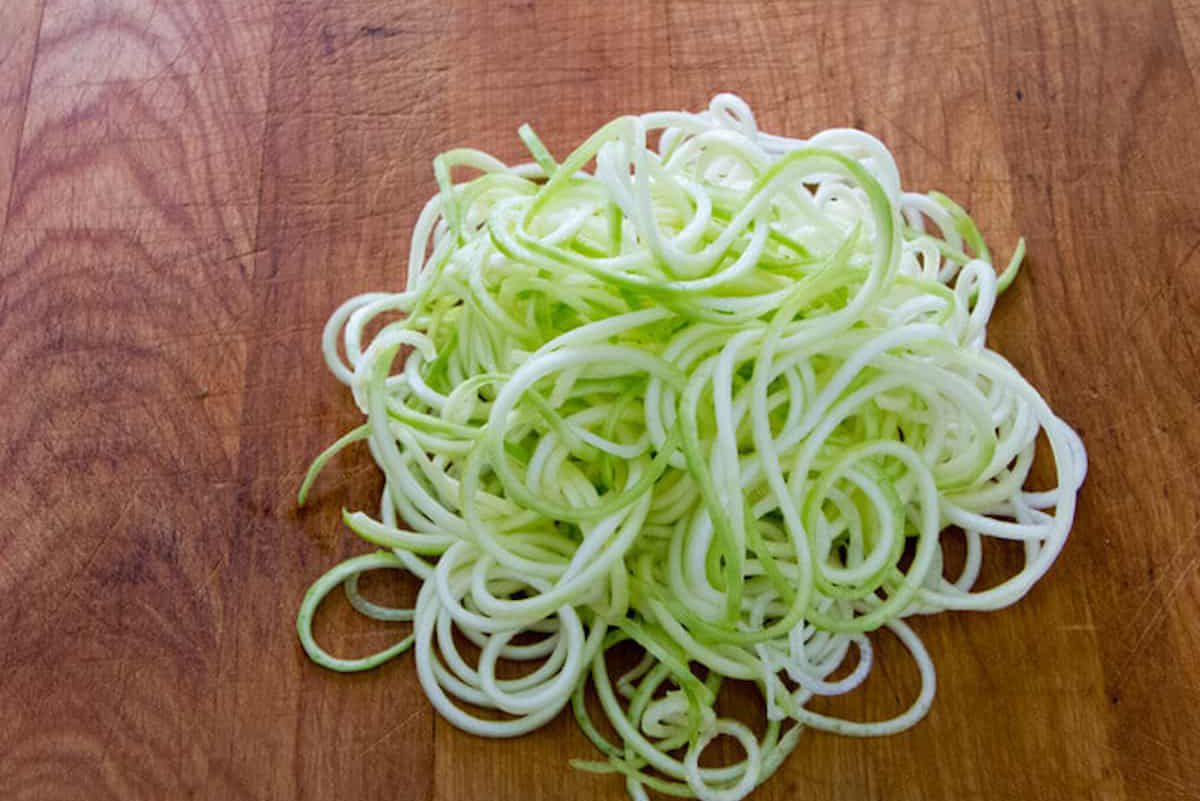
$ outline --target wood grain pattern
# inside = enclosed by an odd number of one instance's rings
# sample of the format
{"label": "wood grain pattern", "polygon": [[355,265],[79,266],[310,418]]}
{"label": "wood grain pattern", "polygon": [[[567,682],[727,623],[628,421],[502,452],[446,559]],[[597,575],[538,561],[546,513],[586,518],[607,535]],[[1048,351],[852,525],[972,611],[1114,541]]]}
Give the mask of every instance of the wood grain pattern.
{"label": "wood grain pattern", "polygon": [[[268,799],[621,799],[621,782],[572,771],[566,760],[593,754],[568,719],[514,742],[479,741],[434,716],[404,658],[367,676],[334,676],[308,663],[294,639],[293,612],[312,577],[357,546],[339,523],[339,508],[369,505],[381,486],[364,451],[343,454],[301,512],[293,494],[310,457],[357,419],[351,403],[320,363],[319,330],[334,305],[356,291],[400,286],[410,225],[434,185],[429,160],[443,148],[467,144],[518,157],[517,124],[529,120],[558,154],[618,112],[701,105],[717,90],[741,92],[766,127],[801,134],[837,124],[866,127],[894,148],[908,186],[939,188],[967,204],[1000,253],[1025,234],[1030,263],[995,315],[991,338],[1085,436],[1092,464],[1073,537],[1049,577],[1018,607],[988,615],[947,615],[918,623],[939,669],[939,696],[929,717],[909,733],[867,742],[812,733],[755,799],[1180,801],[1200,797],[1200,434],[1192,421],[1200,403],[1200,102],[1200,2],[974,2],[502,3],[366,0],[15,0],[0,23],[0,338],[0,631],[0,799]],[[867,718],[897,709],[916,678],[884,637],[880,672],[836,709]],[[332,602],[317,623],[329,646],[354,653],[397,635],[358,624]],[[414,587],[400,582],[378,590],[409,598]]]}
{"label": "wood grain pattern", "polygon": [[247,284],[255,238],[271,19],[260,3],[200,1],[159,4],[50,0],[41,25],[0,267],[3,292],[0,333],[6,345],[0,366],[4,491],[0,522],[3,531],[0,698],[6,724],[0,730],[0,796],[13,799],[258,798],[248,777],[236,771],[217,698],[231,686],[224,671],[230,635],[253,616],[231,604],[222,577],[246,552],[236,521],[243,369],[257,327]]}
{"label": "wood grain pattern", "polygon": [[42,0],[19,0],[5,7],[6,21],[0,32],[0,242],[4,233],[12,182],[24,120],[24,114],[43,7]]}

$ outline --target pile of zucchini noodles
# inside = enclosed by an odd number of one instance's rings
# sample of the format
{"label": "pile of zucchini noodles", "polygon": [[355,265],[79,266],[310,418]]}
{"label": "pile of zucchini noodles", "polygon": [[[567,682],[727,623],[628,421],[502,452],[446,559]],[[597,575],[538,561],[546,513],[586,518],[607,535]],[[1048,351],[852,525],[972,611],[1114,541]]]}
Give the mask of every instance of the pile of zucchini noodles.
{"label": "pile of zucchini noodles", "polygon": [[[352,297],[333,314],[324,332],[324,355],[333,374],[350,388],[367,421],[318,457],[301,490],[301,501],[328,458],[355,441],[365,441],[387,480],[378,515],[345,512],[346,525],[381,550],[340,563],[312,585],[298,614],[299,637],[312,660],[341,672],[368,669],[412,648],[421,685],[440,715],[469,733],[504,738],[535,730],[568,706],[605,761],[574,763],[587,770],[622,773],[632,798],[650,791],[717,801],[742,798],[777,769],[804,727],[861,736],[900,732],[924,716],[935,692],[935,667],[905,618],[950,609],[993,610],[1016,602],[1048,570],[1068,535],[1087,460],[1081,441],[1009,363],[984,345],[994,301],[1016,274],[1024,244],[1000,276],[973,221],[946,196],[903,192],[893,156],[878,140],[858,130],[829,129],[805,141],[764,134],[742,99],[723,93],[702,113],[658,112],[618,118],[558,163],[527,125],[519,131],[534,161],[513,167],[477,150],[452,150],[434,160],[440,192],[423,208],[412,239],[405,291]],[[810,698],[848,693],[866,678],[874,661],[869,631],[890,628],[915,660],[922,686],[908,710],[884,722],[850,722],[808,710]],[[341,584],[357,611],[380,620],[412,620],[412,634],[378,654],[352,660],[331,656],[312,637],[312,616],[325,596]],[[358,592],[359,575],[378,568],[408,571],[423,582],[413,610],[381,607]],[[726,678],[756,683],[768,721],[762,733],[713,711]],[[986,537],[1023,543],[1024,568],[995,587],[976,589]],[[1024,490],[1042,431],[1057,467],[1055,490]],[[699,756],[721,734],[739,741],[744,758],[724,767],[700,767]],[[645,658],[614,679],[606,653],[629,640]],[[951,576],[943,568],[943,538],[965,538],[965,565]],[[584,696],[591,684],[615,741],[593,722]],[[518,679],[497,676],[500,659],[531,663]],[[457,646],[455,632],[479,648],[470,658]]]}

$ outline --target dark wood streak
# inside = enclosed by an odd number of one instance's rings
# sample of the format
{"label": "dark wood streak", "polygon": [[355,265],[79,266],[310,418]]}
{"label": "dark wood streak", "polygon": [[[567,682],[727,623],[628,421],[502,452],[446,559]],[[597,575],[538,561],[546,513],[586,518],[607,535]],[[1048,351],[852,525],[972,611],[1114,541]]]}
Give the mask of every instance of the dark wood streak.
{"label": "dark wood streak", "polygon": [[[524,158],[514,130],[527,119],[559,156],[615,113],[698,106],[721,89],[741,92],[766,128],[799,134],[850,123],[878,134],[895,150],[908,187],[941,189],[969,206],[1002,259],[1024,233],[1030,262],[995,314],[990,338],[1084,434],[1093,462],[1075,534],[1051,574],[1023,603],[995,615],[947,615],[917,622],[939,668],[939,696],[929,717],[909,733],[866,742],[812,733],[756,799],[1191,800],[1200,781],[1200,510],[1197,345],[1200,308],[1200,105],[1200,3],[960,2],[502,3],[366,0],[12,0],[0,28],[0,465],[0,799],[182,799],[610,799],[624,796],[620,780],[572,771],[566,761],[595,755],[568,716],[519,741],[481,741],[440,722],[421,694],[410,658],[365,675],[336,676],[309,664],[294,638],[293,614],[308,583],[340,558],[364,550],[340,525],[339,509],[373,507],[381,482],[363,448],[339,455],[302,511],[293,498],[309,459],[360,417],[320,359],[319,334],[329,311],[353,292],[402,286],[410,226],[434,186],[429,159],[448,146],[479,146],[511,161]],[[863,691],[820,708],[868,719],[897,711],[916,689],[915,671],[889,637],[879,637],[880,666]],[[364,625],[336,598],[317,617],[317,633],[333,650],[354,653],[385,645],[405,630]],[[377,593],[412,600],[413,582],[376,580]],[[723,705],[745,715],[753,691],[734,687]],[[997,551],[995,565],[1015,566],[1015,553]]]}

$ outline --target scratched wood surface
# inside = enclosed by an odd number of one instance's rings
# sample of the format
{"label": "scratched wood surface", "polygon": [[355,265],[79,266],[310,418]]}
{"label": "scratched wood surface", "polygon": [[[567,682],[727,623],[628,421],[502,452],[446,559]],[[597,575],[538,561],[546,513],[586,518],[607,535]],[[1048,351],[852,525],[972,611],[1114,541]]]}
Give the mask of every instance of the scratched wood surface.
{"label": "scratched wood surface", "polygon": [[[409,229],[434,184],[429,159],[447,146],[483,146],[508,159],[521,153],[514,129],[528,119],[560,154],[618,112],[701,105],[717,90],[743,93],[766,127],[802,135],[825,126],[857,125],[880,135],[896,152],[908,186],[941,189],[967,204],[1001,253],[1025,234],[1030,264],[996,313],[991,337],[1085,436],[1092,464],[1073,537],[1049,577],[1019,606],[993,615],[945,615],[918,623],[939,668],[939,697],[925,722],[899,736],[865,742],[812,733],[756,798],[882,801],[1200,798],[1200,369],[1200,103],[1200,2],[1042,2],[516,3],[356,0],[4,0],[0,27],[0,631],[0,798],[15,800],[620,799],[620,781],[573,772],[566,760],[593,754],[567,719],[519,741],[479,741],[433,716],[406,658],[354,678],[327,673],[307,662],[293,635],[293,613],[309,581],[356,546],[339,524],[339,508],[369,505],[381,486],[364,451],[340,456],[304,512],[294,509],[294,488],[312,455],[357,420],[350,401],[320,364],[319,330],[334,305],[356,291],[400,287]],[[838,710],[868,717],[899,709],[915,673],[883,642],[883,668]],[[317,628],[331,645],[353,653],[396,635],[358,624],[333,602]],[[411,599],[411,585],[375,589]]]}

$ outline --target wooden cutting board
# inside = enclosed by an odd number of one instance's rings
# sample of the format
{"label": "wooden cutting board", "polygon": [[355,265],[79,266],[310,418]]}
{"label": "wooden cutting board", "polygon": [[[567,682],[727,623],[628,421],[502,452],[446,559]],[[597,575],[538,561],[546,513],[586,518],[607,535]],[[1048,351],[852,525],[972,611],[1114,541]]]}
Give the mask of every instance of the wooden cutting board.
{"label": "wooden cutting board", "polygon": [[[865,127],[894,148],[908,187],[942,189],[972,210],[1000,254],[1027,236],[1029,265],[995,314],[991,338],[1083,434],[1092,459],[1073,537],[1047,579],[1018,606],[998,613],[946,615],[917,622],[939,668],[939,695],[927,720],[902,735],[868,742],[812,733],[755,799],[922,801],[1200,798],[1200,371],[1200,101],[1200,6],[1193,2],[1089,2],[471,3],[323,0],[5,0],[0,28],[0,714],[0,797],[9,801],[139,800],[617,799],[621,782],[572,771],[566,761],[594,754],[565,718],[520,741],[479,741],[438,720],[420,692],[410,658],[361,676],[336,676],[309,663],[295,641],[293,615],[308,583],[339,558],[362,549],[339,523],[339,509],[369,507],[381,486],[365,450],[339,456],[304,512],[295,509],[294,492],[311,457],[359,418],[320,360],[320,329],[334,305],[355,292],[401,287],[409,230],[434,185],[430,161],[439,150],[464,144],[519,158],[518,124],[528,119],[560,155],[617,113],[702,106],[715,91],[741,92],[766,128],[801,135],[838,124]],[[882,666],[839,710],[868,718],[900,709],[914,688],[914,670],[884,641]],[[330,648],[360,653],[396,634],[357,624],[333,601],[317,627]],[[412,586],[377,587],[411,599]]]}

